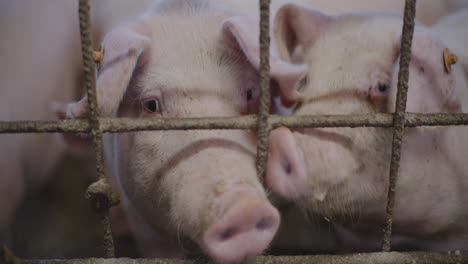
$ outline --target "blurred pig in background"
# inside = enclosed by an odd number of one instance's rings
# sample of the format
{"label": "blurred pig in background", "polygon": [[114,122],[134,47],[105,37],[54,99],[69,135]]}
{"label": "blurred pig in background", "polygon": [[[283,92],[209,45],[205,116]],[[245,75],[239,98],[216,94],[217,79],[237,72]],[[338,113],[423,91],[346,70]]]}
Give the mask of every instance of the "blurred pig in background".
{"label": "blurred pig in background", "polygon": [[[102,237],[98,218],[90,209],[88,202],[83,197],[84,190],[93,180],[95,174],[92,157],[72,154],[67,150],[59,134],[0,134],[0,243],[5,243],[22,257],[36,258],[92,256],[98,256],[102,253],[98,249]],[[65,103],[75,99],[82,94],[81,81],[82,73],[80,39],[78,17],[78,1],[70,0],[0,0],[0,33],[2,37],[0,44],[0,57],[3,61],[0,65],[0,120],[5,121],[34,120],[56,120],[55,112]]]}
{"label": "blurred pig in background", "polygon": [[[0,44],[0,57],[2,61],[0,65],[0,120],[55,120],[52,103],[57,102],[65,102],[73,99],[78,90],[80,67],[80,55],[78,18],[76,1],[56,1],[52,0],[38,1],[0,1],[0,33],[2,37]],[[47,181],[52,169],[56,164],[63,152],[64,146],[59,139],[59,135],[50,134],[22,135],[11,135],[1,134],[0,141],[0,240],[5,240],[8,232],[8,228],[17,207],[26,193],[31,192],[37,192]]]}

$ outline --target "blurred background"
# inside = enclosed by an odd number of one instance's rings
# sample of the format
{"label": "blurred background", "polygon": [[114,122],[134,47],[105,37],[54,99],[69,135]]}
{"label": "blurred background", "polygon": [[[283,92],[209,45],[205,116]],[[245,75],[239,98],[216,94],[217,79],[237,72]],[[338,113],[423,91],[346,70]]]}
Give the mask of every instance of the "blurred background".
{"label": "blurred background", "polygon": [[[89,201],[84,198],[85,189],[96,179],[94,160],[91,148],[70,148],[63,143],[62,135],[58,134],[0,134],[0,244],[5,243],[18,257],[31,259],[72,258],[98,257],[103,256],[102,243],[102,227],[98,215],[93,211]],[[79,35],[78,0],[0,0],[0,116],[0,121],[39,120],[58,120],[58,116],[64,112],[67,104],[80,98],[84,92],[82,87],[81,52]],[[153,0],[125,1],[91,0],[93,46],[97,50],[104,34],[117,24],[143,11]],[[135,256],[135,249],[132,240],[125,236],[116,239],[117,256]],[[112,212],[120,216],[115,219],[123,219],[117,209]]]}
{"label": "blurred background", "polygon": [[[61,157],[59,164],[54,168],[49,180],[42,190],[36,193],[27,195],[15,215],[11,229],[11,238],[9,246],[18,257],[30,259],[73,258],[97,257],[102,256],[102,227],[99,216],[94,212],[89,201],[84,196],[87,186],[93,182],[96,174],[93,164],[93,156],[79,156],[68,153]],[[128,254],[133,255],[131,242],[126,244],[124,238],[118,243],[123,250],[118,250],[119,254]]]}

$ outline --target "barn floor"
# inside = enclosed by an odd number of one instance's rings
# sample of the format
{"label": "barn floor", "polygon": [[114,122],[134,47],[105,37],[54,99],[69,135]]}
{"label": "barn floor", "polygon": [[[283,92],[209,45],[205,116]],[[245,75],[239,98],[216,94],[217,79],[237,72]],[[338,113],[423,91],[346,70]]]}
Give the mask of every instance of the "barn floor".
{"label": "barn floor", "polygon": [[[84,193],[88,185],[94,181],[95,174],[93,157],[79,157],[67,153],[55,170],[48,185],[39,193],[26,198],[21,207],[18,211],[11,232],[11,240],[9,246],[18,257],[29,259],[47,259],[58,258],[62,259],[96,257],[102,257],[102,229],[99,218],[92,209],[88,200],[84,199]],[[116,252],[119,257],[136,257],[137,255],[133,241],[128,238],[116,238]]]}

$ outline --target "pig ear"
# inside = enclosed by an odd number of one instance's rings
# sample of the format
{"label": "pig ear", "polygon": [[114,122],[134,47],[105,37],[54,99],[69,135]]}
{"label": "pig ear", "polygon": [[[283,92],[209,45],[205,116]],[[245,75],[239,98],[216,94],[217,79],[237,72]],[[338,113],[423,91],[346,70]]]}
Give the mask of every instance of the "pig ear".
{"label": "pig ear", "polygon": [[[91,139],[88,135],[82,134],[66,133],[62,133],[62,137],[66,144],[72,147],[70,150],[80,152],[85,152],[89,151],[92,144]],[[55,113],[55,117],[59,120],[64,120],[68,119],[67,116],[67,105],[60,103],[54,102],[51,106],[51,110]]]}
{"label": "pig ear", "polygon": [[[252,66],[258,71],[260,67],[259,20],[257,16],[252,16],[246,15],[244,16],[236,16],[225,20],[223,24],[223,33],[229,45],[242,51]],[[273,40],[271,43],[269,52],[270,56],[270,73],[271,77],[278,85],[282,99],[289,103],[299,100],[302,94],[294,90],[293,88],[300,79],[307,71],[307,66],[299,64],[298,65],[290,63],[280,58],[276,44]]]}
{"label": "pig ear", "polygon": [[282,59],[294,63],[303,63],[306,50],[315,43],[315,42],[323,33],[331,22],[332,21],[332,17],[321,12],[307,7],[294,4],[286,4],[279,9],[274,20],[274,41],[277,45],[279,54]]}
{"label": "pig ear", "polygon": [[[104,51],[104,56],[97,82],[97,97],[99,114],[105,116],[110,116],[116,112],[122,98],[125,93],[136,70],[146,62],[150,39],[130,27],[117,30],[109,34],[104,41],[103,47]],[[88,115],[88,99],[86,95],[80,101],[68,105],[66,115],[67,119],[83,118]]]}
{"label": "pig ear", "polygon": [[224,38],[230,47],[241,51],[249,62],[255,69],[259,68],[260,63],[259,54],[260,56],[259,37],[259,31],[258,27],[259,21],[257,17],[249,15],[243,15],[241,16],[237,16],[231,17],[227,19],[223,22],[222,30]]}
{"label": "pig ear", "polygon": [[[428,31],[422,29],[415,32],[413,43],[412,54],[409,71],[410,70],[409,86],[407,104],[407,112],[430,113],[462,112],[462,89],[467,89],[458,83],[462,81],[463,75],[461,69],[455,69],[458,65],[454,65],[450,72],[445,68],[443,52],[447,47],[442,40]],[[398,76],[398,63],[396,63],[392,82],[395,89],[390,98],[390,110],[394,111],[396,96],[396,88]]]}

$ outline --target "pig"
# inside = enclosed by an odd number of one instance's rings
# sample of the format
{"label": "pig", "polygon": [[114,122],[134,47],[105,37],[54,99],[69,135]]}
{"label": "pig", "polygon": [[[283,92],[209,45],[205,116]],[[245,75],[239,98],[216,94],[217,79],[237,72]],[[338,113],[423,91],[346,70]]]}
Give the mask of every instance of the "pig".
{"label": "pig", "polygon": [[[136,235],[138,241],[146,256],[181,256],[185,254],[178,243],[176,235],[180,228],[182,235],[186,236],[195,241],[209,255],[217,259],[228,261],[237,260],[251,254],[258,254],[265,248],[268,243],[269,237],[259,243],[260,249],[253,247],[253,253],[242,252],[242,248],[239,249],[239,254],[235,256],[220,255],[221,253],[212,249],[208,242],[204,241],[201,235],[204,231],[208,232],[208,226],[216,225],[209,220],[228,213],[222,211],[219,215],[211,216],[204,224],[197,223],[199,215],[191,215],[186,219],[194,219],[192,223],[185,224],[179,219],[184,219],[180,211],[182,207],[179,203],[173,206],[174,201],[180,201],[182,198],[169,195],[174,191],[173,183],[166,181],[160,183],[158,182],[152,184],[163,190],[160,194],[154,195],[150,190],[143,193],[129,190],[140,190],[144,183],[149,177],[150,171],[154,171],[160,169],[177,151],[182,149],[193,142],[198,142],[201,137],[212,137],[209,133],[175,132],[151,132],[146,134],[142,132],[126,135],[106,135],[106,155],[112,170],[111,173],[113,175],[115,184],[118,188],[123,198],[122,204],[130,219],[130,224],[133,231]],[[118,67],[126,67],[138,69],[139,64],[133,65],[138,61],[149,68],[155,68],[149,72],[149,77],[145,74],[140,75],[135,79],[134,74],[128,76],[121,74],[124,78],[120,80],[112,80],[104,74],[99,77],[98,87],[102,87],[110,83],[109,87],[116,87],[130,81],[138,80],[143,83],[150,82],[155,74],[153,71],[159,72],[158,76],[163,76],[160,64],[147,66],[146,60],[153,60],[154,58],[145,53],[149,52],[151,56],[154,49],[159,50],[159,53],[164,53],[160,50],[167,48],[167,52],[172,49],[170,45],[161,43],[161,47],[155,48],[148,44],[144,37],[160,33],[167,34],[169,28],[179,29],[179,27],[185,27],[184,23],[174,25],[169,22],[160,21],[153,17],[165,15],[167,5],[168,11],[171,15],[173,20],[178,19],[183,16],[185,20],[190,21],[195,14],[190,13],[189,19],[185,17],[187,11],[181,11],[183,15],[175,15],[178,13],[173,11],[174,6],[185,5],[191,5],[185,2],[177,1],[174,4],[162,3],[154,12],[146,14],[144,18],[135,25],[128,29],[128,24],[116,29],[107,39],[104,43],[105,52],[106,54],[110,51],[117,52],[125,52],[119,43],[129,43],[129,45],[136,45],[135,50],[141,50],[142,53],[131,58],[129,66],[125,63],[118,64]],[[96,21],[94,30],[96,42],[100,40],[101,36],[106,34],[109,30],[114,29],[117,25],[143,11],[151,4],[150,1],[139,1],[133,4],[128,8],[128,2],[120,1],[91,1],[93,21]],[[133,109],[129,108],[125,108],[128,103],[125,99],[137,95],[144,90],[143,84],[138,83],[133,85],[143,90],[137,92],[118,88],[106,89],[102,88],[100,89],[103,93],[102,97],[108,98],[117,97],[113,99],[104,99],[112,102],[103,105],[107,108],[103,110],[105,115],[114,116],[139,116],[136,112],[129,114]],[[157,135],[158,138],[163,136],[169,138],[183,137],[181,138],[188,138],[176,148],[172,149],[173,145],[169,140],[166,146],[157,151],[157,153],[162,153],[165,158],[157,157],[159,161],[149,166],[148,161],[152,158],[133,155],[127,157],[123,156],[116,150],[128,150],[129,153],[133,148],[135,153],[140,153],[140,149],[144,149],[145,144],[154,145],[157,143],[150,143],[147,139],[153,137],[149,135]],[[186,60],[189,55],[182,56],[181,54],[171,55],[167,54],[167,64],[172,66],[169,71],[167,80],[159,78],[153,82],[162,84],[157,86],[162,86],[167,85],[166,82],[176,82],[176,84],[169,84],[177,91],[186,84],[180,82],[174,73],[183,72],[187,69],[180,69],[173,66],[176,56],[181,61]],[[265,198],[262,189],[256,180],[252,180],[257,184],[256,194],[261,201],[256,206],[263,208],[266,213],[272,215],[264,219],[272,219],[270,224],[266,226],[268,232],[264,232],[271,236],[274,234],[275,226],[278,221],[275,210],[271,208],[267,201],[261,199]],[[258,4],[254,1],[223,1],[230,9],[235,8],[242,10],[253,10],[258,8]],[[70,106],[69,117],[72,118],[86,117],[86,101],[80,103]],[[193,113],[184,107],[181,114],[174,116],[209,116],[204,109],[196,109],[201,105],[200,100],[194,100]],[[233,40],[240,41],[236,36],[236,27],[240,26],[241,21],[232,18],[232,21],[226,21],[225,26],[227,31],[231,30],[229,37],[228,42],[232,42]],[[160,29],[156,32],[145,30],[147,32],[132,34],[139,28],[144,28],[146,24],[152,23],[159,25]],[[183,175],[188,170],[183,166],[178,166],[176,172],[163,173],[169,175],[175,174],[184,176],[173,176],[182,179],[191,177]],[[147,200],[150,196],[157,200],[166,201],[155,209],[151,208],[152,204],[141,202]],[[203,81],[198,79],[212,80],[214,78],[210,75],[200,77],[191,75],[187,75],[187,79],[191,81],[196,78],[198,82]],[[396,5],[387,5],[379,8],[395,10],[400,10],[402,7],[402,0]],[[237,69],[231,74],[235,76],[240,75],[242,76],[247,75],[247,79],[251,79],[252,69],[249,68],[249,72],[240,74]],[[147,101],[147,106],[153,108],[159,108],[159,101]],[[248,143],[250,151],[254,148],[255,141],[252,140],[252,136],[248,136],[249,140]],[[220,18],[227,19],[226,10],[219,10],[214,13],[221,13]],[[283,2],[274,0],[272,10],[277,9]],[[244,208],[248,217],[255,221],[257,216],[250,216],[248,213],[254,209]],[[207,187],[199,189],[209,191],[213,184],[210,184],[211,179],[207,179]],[[174,223],[174,227],[168,230],[163,228],[167,222]],[[229,114],[240,114],[240,112],[230,112],[217,111],[223,116]],[[242,201],[232,200],[226,201],[227,206],[239,202],[242,206]],[[209,23],[216,21],[219,25],[223,20],[211,19],[202,22]],[[193,61],[191,65],[205,64],[203,56],[199,62]],[[256,88],[249,92],[250,96],[258,96],[258,92]],[[191,49],[181,48],[181,50],[187,50],[187,54],[191,54],[192,50],[199,51],[195,48]],[[249,86],[255,86],[256,79],[247,82]],[[184,89],[181,90],[189,96],[192,91]],[[326,6],[325,2],[314,1],[321,6]],[[164,214],[166,208],[171,213],[170,217]],[[210,175],[215,174],[216,169],[210,168],[208,172],[213,171]],[[209,46],[203,49],[206,53],[210,53]],[[361,0],[363,8],[367,6],[367,2]],[[346,8],[358,9],[357,4]],[[214,154],[208,154],[199,156],[203,157],[209,157]],[[253,103],[249,103],[249,113],[252,108]],[[216,38],[212,37],[209,41],[218,41]],[[190,196],[197,197],[197,193],[191,193]],[[210,205],[205,203],[199,206],[204,207]],[[156,153],[156,150],[146,150],[152,153]],[[215,4],[210,3],[206,4],[199,4],[210,6]],[[247,59],[251,63],[257,59]],[[188,34],[185,28],[183,37]],[[254,178],[252,172],[250,171],[250,178]],[[330,8],[338,6],[328,4]],[[167,237],[171,243],[165,243]],[[200,49],[205,44],[199,43]],[[210,87],[214,86],[204,84],[203,86]],[[198,5],[198,1],[195,1],[193,5]],[[215,32],[219,33],[219,29],[215,28]],[[243,52],[251,52],[251,50],[243,50]],[[224,176],[230,172],[222,172]],[[106,55],[106,58],[111,59],[110,55]],[[152,36],[151,42],[156,42]],[[189,36],[190,40],[196,36]],[[193,205],[195,209],[200,205]],[[245,224],[249,228],[251,223]],[[243,48],[236,47],[237,51]],[[161,218],[155,222],[156,217]],[[120,103],[120,97],[124,99]],[[184,104],[182,100],[178,104]],[[216,132],[218,136],[223,134]],[[225,136],[230,135],[227,131]],[[251,170],[253,167],[245,168]],[[129,49],[129,53],[134,49]],[[119,107],[124,107],[121,111]],[[130,144],[126,142],[136,142]],[[165,151],[165,149],[170,149],[170,151]],[[188,164],[192,164],[196,159]],[[248,162],[253,162],[250,158]],[[167,216],[167,220],[162,219]],[[387,3],[385,0],[381,3]],[[224,161],[219,162],[221,165]],[[338,8],[342,8],[341,4]],[[195,32],[203,32],[199,30]],[[109,48],[105,47],[109,44]],[[241,138],[239,141],[245,140]]]}
{"label": "pig", "polygon": [[[255,167],[255,135],[253,131],[235,130],[223,131],[204,130],[200,131],[147,131],[104,135],[105,154],[111,177],[121,197],[121,204],[128,217],[131,229],[145,257],[183,257],[200,251],[216,260],[226,262],[237,262],[249,256],[261,254],[268,246],[276,233],[280,222],[278,210],[269,202],[267,194],[257,178]],[[257,73],[247,52],[241,46],[242,41],[236,33],[237,28],[244,16],[241,12],[226,8],[215,1],[201,0],[164,0],[158,2],[144,15],[116,28],[103,40],[104,56],[97,80],[99,111],[101,116],[142,118],[234,116],[248,114],[256,111],[259,93]],[[88,114],[86,95],[79,101],[68,106],[67,113],[68,118],[85,118]]]}
{"label": "pig", "polygon": [[[0,5],[0,31],[2,38],[0,45],[0,56],[2,60],[0,67],[0,85],[1,89],[0,104],[0,120],[5,121],[34,120],[54,120],[54,115],[52,109],[52,102],[68,102],[72,100],[77,89],[81,63],[79,41],[78,15],[77,11],[78,5],[76,1],[67,1],[47,0],[43,1],[25,0],[9,1],[1,0]],[[7,135],[3,134],[0,137],[0,244],[10,239],[9,226],[17,208],[25,193],[32,195],[37,191],[47,182],[48,176],[65,149],[58,135],[50,134]]]}
{"label": "pig", "polygon": [[[377,13],[350,13],[339,15],[331,15],[301,5],[287,4],[276,13],[274,28],[271,75],[279,88],[282,104],[293,107],[293,115],[316,115],[390,113],[395,111],[402,19],[400,15]],[[392,128],[301,128],[293,129],[278,127],[269,134],[269,155],[267,165],[266,185],[273,193],[292,203],[306,213],[324,219],[329,223],[331,247],[338,252],[373,251],[380,250],[387,195],[392,136]],[[467,130],[463,127],[419,127],[405,129],[393,217],[393,250],[468,250],[468,197],[465,190],[468,186],[468,165],[464,159],[468,146]],[[467,75],[463,68],[467,42],[461,42],[466,35],[466,12],[431,28],[418,23],[415,28],[411,60],[407,111],[419,113],[465,113],[468,106],[467,93]],[[453,53],[460,53],[463,62],[452,66],[450,71],[445,69],[443,55],[445,47]],[[453,29],[455,23],[459,33],[453,36],[447,33]],[[447,40],[440,37],[445,34],[455,39]]]}

